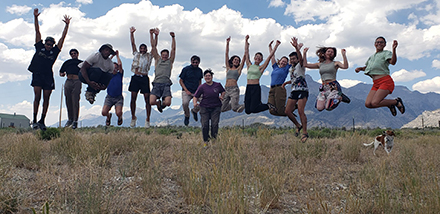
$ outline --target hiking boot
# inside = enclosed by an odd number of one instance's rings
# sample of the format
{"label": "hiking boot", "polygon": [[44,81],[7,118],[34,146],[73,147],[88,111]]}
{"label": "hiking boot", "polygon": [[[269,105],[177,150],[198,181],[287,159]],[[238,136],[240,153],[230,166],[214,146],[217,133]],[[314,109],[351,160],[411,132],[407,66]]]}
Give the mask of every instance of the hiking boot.
{"label": "hiking boot", "polygon": [[245,107],[244,105],[240,105],[238,109],[237,110],[238,113],[244,112],[242,111],[246,108]]}
{"label": "hiking boot", "polygon": [[162,104],[161,100],[157,101],[160,103],[157,105],[157,109],[161,114],[163,111]]}
{"label": "hiking boot", "polygon": [[45,122],[38,122],[38,124],[39,128],[43,131],[46,131],[47,129],[44,123]]}
{"label": "hiking boot", "polygon": [[150,128],[150,122],[146,120],[145,121],[145,126],[143,127],[147,128]]}
{"label": "hiking boot", "polygon": [[64,127],[68,127],[72,126],[73,122],[74,121],[68,120],[65,125]]}
{"label": "hiking boot", "polygon": [[135,119],[131,119],[130,127],[133,128],[136,126],[137,116]]}
{"label": "hiking boot", "polygon": [[185,117],[184,120],[184,125],[187,126],[189,125],[189,117]]}
{"label": "hiking boot", "polygon": [[34,130],[38,130],[39,129],[39,125],[36,121],[35,123],[32,123],[32,129]]}
{"label": "hiking boot", "polygon": [[194,111],[194,109],[191,109],[191,112],[193,116],[193,119],[196,121],[198,121],[198,116],[197,112]]}

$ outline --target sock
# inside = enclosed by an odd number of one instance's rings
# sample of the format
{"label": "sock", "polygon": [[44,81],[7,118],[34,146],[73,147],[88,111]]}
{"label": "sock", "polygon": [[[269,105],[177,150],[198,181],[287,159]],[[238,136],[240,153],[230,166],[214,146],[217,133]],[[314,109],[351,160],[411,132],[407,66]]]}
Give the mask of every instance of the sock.
{"label": "sock", "polygon": [[36,120],[37,116],[37,113],[33,113],[33,123],[37,123],[37,118]]}
{"label": "sock", "polygon": [[42,113],[41,118],[39,122],[43,123],[44,125],[44,121],[46,116],[47,115],[43,114]]}

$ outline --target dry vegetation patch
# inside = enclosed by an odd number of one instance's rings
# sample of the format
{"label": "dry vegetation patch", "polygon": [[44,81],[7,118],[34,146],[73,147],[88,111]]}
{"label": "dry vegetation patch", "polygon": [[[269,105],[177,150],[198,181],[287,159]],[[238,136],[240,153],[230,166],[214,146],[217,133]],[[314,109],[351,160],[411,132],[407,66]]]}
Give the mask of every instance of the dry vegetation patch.
{"label": "dry vegetation patch", "polygon": [[250,130],[235,128],[222,128],[217,139],[204,149],[200,131],[194,128],[169,127],[149,129],[108,129],[98,128],[73,130],[69,129],[59,129],[60,135],[45,141],[38,132],[24,131],[0,131],[0,213],[31,213],[31,209],[41,212],[43,206],[54,213],[437,213],[440,208],[439,156],[440,140],[438,131],[399,130],[392,153],[388,155],[380,148],[373,157],[372,148],[366,148],[361,144],[371,142],[378,130],[352,132],[339,130],[310,130],[310,139],[302,144],[290,129],[272,129],[262,128]]}

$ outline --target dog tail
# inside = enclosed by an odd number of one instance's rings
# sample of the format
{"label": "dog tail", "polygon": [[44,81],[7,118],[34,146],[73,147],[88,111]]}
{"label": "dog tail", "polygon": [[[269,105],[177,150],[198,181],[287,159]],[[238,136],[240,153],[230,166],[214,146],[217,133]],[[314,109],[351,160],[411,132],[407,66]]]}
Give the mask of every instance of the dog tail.
{"label": "dog tail", "polygon": [[368,144],[364,143],[362,144],[367,147],[368,146],[370,146],[374,144],[374,141]]}

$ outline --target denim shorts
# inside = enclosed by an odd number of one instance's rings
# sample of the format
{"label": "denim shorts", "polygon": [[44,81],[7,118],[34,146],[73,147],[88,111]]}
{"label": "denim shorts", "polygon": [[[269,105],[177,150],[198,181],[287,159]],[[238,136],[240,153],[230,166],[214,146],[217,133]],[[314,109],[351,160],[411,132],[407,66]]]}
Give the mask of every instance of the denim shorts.
{"label": "denim shorts", "polygon": [[122,95],[120,95],[117,97],[113,97],[109,95],[107,95],[105,99],[104,105],[111,107],[114,105],[115,106],[123,106],[124,102],[124,99]]}

